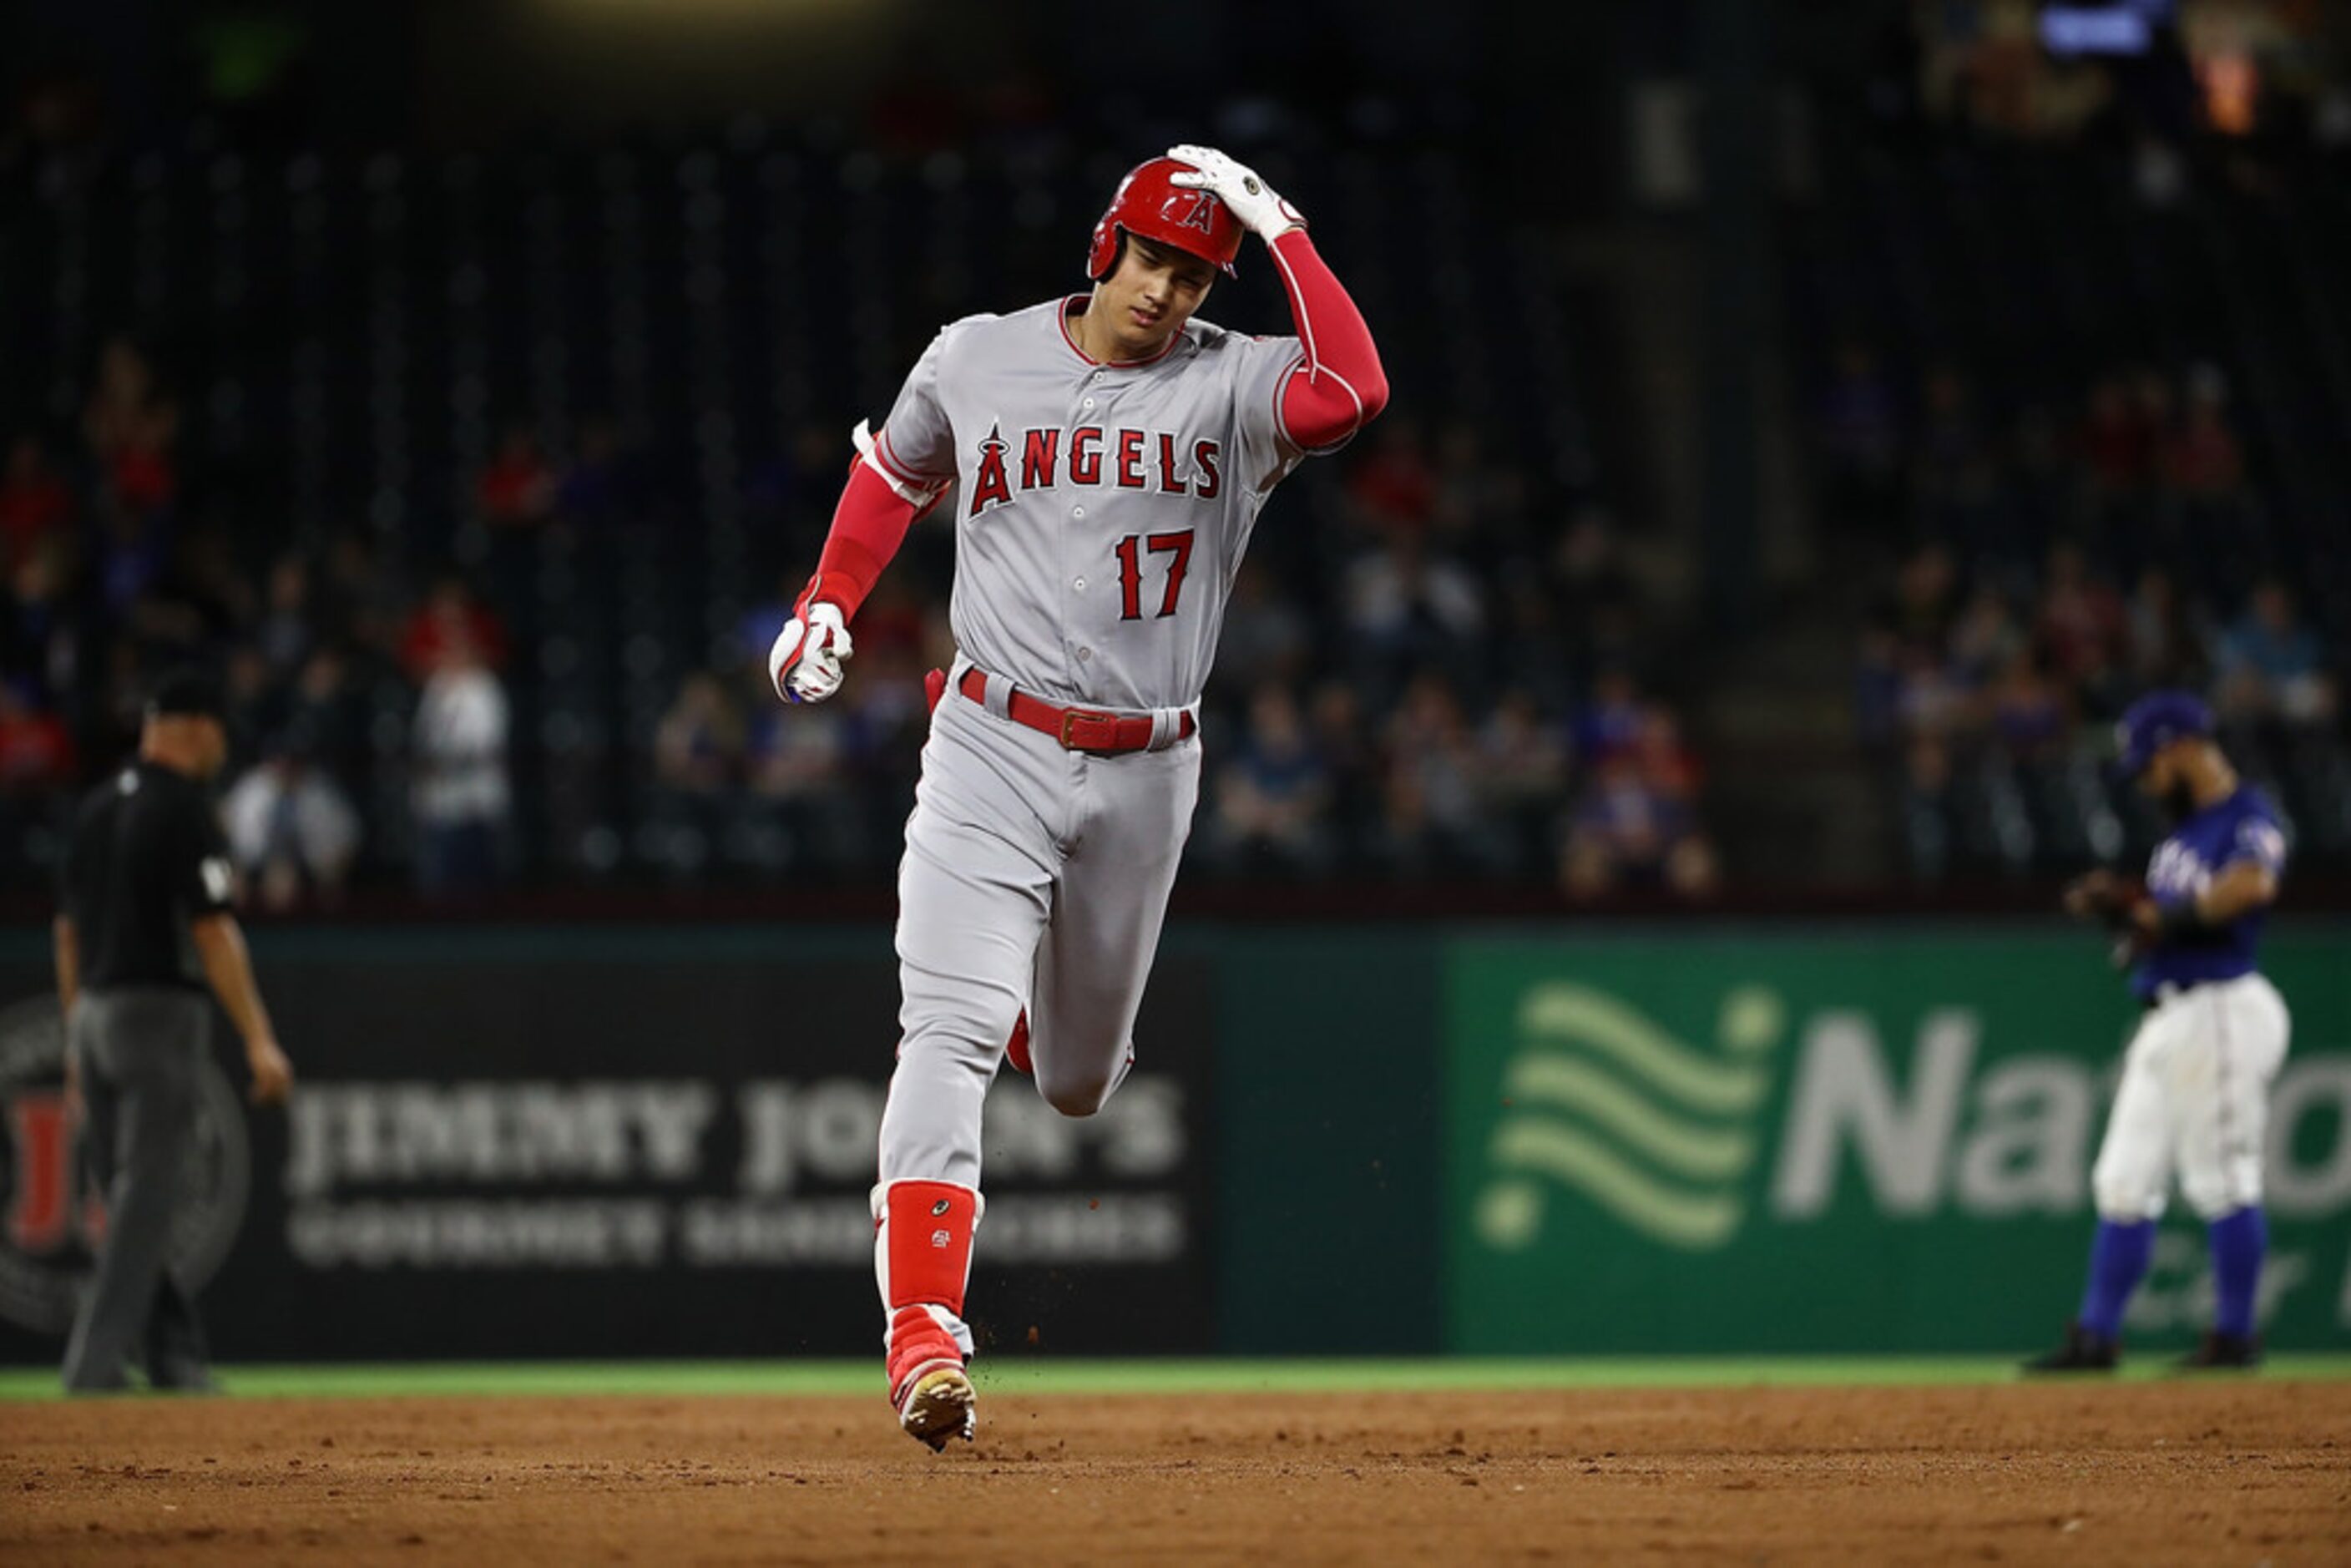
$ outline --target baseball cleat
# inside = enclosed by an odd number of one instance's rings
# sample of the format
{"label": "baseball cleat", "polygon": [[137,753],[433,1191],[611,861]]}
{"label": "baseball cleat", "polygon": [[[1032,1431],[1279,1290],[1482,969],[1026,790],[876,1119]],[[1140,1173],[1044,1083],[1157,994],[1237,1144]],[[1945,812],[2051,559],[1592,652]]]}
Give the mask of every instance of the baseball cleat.
{"label": "baseball cleat", "polygon": [[2079,1322],[2068,1323],[2064,1340],[2055,1350],[2023,1363],[2022,1369],[2028,1373],[2069,1373],[2110,1372],[2117,1368],[2119,1357],[2117,1342],[2083,1327]]}
{"label": "baseball cleat", "polygon": [[2179,1371],[2249,1370],[2258,1366],[2263,1355],[2259,1337],[2231,1334],[2207,1330],[2197,1349],[2174,1363],[2174,1369]]}
{"label": "baseball cleat", "polygon": [[952,1437],[972,1440],[976,1427],[976,1394],[968,1376],[960,1365],[936,1365],[915,1375],[898,1404],[901,1427],[935,1452],[942,1451]]}

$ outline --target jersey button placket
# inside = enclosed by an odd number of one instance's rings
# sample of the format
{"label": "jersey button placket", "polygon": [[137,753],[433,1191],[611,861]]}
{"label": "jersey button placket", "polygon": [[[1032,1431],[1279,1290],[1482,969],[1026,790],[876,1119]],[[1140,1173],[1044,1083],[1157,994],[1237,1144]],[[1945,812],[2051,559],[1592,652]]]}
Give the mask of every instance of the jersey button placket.
{"label": "jersey button placket", "polygon": [[[1065,636],[1063,645],[1066,657],[1074,658],[1070,675],[1073,685],[1083,686],[1078,668],[1091,662],[1092,648],[1077,644],[1076,635],[1083,624],[1078,608],[1073,604],[1064,618]],[[1096,407],[1096,400],[1087,390],[1102,380],[1102,371],[1099,367],[1090,371],[1081,384],[1080,418],[1072,423],[1083,425]],[[1072,584],[1071,596],[1083,591],[1086,579],[1074,571],[1064,578]],[[1084,505],[1073,505],[1069,515],[1074,522],[1082,524],[1088,513]],[[1066,530],[1064,539],[1082,547],[1082,529]]]}
{"label": "jersey button placket", "polygon": [[[1080,645],[1075,648],[1075,658],[1081,665],[1089,664],[1092,655],[1092,649],[1087,645]],[[1071,579],[1071,595],[1081,594],[1087,587],[1087,578],[1080,573]],[[1087,514],[1083,506],[1076,506],[1071,510],[1073,520],[1082,521]],[[1084,623],[1081,615],[1073,608],[1069,620],[1072,626],[1081,626]]]}

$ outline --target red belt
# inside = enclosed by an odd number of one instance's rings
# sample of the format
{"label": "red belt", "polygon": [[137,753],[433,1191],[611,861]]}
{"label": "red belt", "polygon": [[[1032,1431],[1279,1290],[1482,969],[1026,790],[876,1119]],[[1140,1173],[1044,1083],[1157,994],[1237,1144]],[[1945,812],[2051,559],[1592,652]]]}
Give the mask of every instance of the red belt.
{"label": "red belt", "polygon": [[[1051,704],[1012,689],[1007,704],[1008,715],[1013,721],[1053,737],[1066,749],[1093,753],[1123,753],[1149,749],[1156,722],[1151,715],[1126,716]],[[958,690],[967,698],[985,706],[987,675],[974,666],[957,683]],[[1187,711],[1181,716],[1176,739],[1187,739],[1196,731],[1193,716]]]}

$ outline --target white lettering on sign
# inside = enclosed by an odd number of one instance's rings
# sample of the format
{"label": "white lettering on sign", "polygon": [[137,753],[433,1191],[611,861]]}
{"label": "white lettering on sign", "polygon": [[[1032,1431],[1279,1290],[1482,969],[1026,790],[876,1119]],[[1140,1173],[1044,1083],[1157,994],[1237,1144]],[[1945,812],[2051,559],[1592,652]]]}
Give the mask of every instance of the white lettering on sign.
{"label": "white lettering on sign", "polygon": [[1883,1047],[1867,1015],[1845,1010],[1818,1014],[1806,1030],[1773,1190],[1774,1209],[1784,1218],[1808,1218],[1826,1210],[1834,1195],[1842,1154],[1850,1145],[1882,1212],[1891,1215],[1928,1213],[1935,1206],[1980,1030],[1974,1014],[1953,1009],[1932,1013],[1920,1026],[1907,1105],[1889,1081]]}
{"label": "white lettering on sign", "polygon": [[474,1182],[685,1182],[700,1174],[702,1135],[717,1103],[715,1092],[702,1082],[643,1081],[631,1082],[319,1083],[309,1085],[289,1106],[290,1147],[285,1179],[287,1193],[298,1197],[324,1197],[342,1186]]}
{"label": "white lettering on sign", "polygon": [[[293,1103],[286,1171],[288,1248],[311,1269],[599,1269],[870,1265],[874,1232],[868,1200],[885,1090],[869,1079],[842,1077],[742,1083],[734,1093],[741,1143],[732,1173],[724,1168],[726,1128],[714,1125],[719,1092],[704,1081],[312,1082]],[[987,1101],[986,1159],[990,1180],[1060,1187],[1059,1191],[992,1193],[985,1222],[990,1265],[1178,1262],[1192,1240],[1191,1200],[1177,1191],[1100,1191],[1096,1180],[1141,1185],[1181,1175],[1189,1146],[1181,1082],[1148,1075],[1130,1080],[1101,1114],[1080,1121],[1053,1113],[1026,1079],[1000,1079]],[[582,1196],[580,1186],[622,1190]]]}
{"label": "white lettering on sign", "polygon": [[[1042,1102],[1029,1081],[1014,1076],[1000,1079],[987,1101],[984,1122],[984,1165],[990,1180],[1047,1183],[1075,1177],[1092,1154],[1107,1175],[1128,1181],[1161,1177],[1179,1168],[1187,1150],[1183,1084],[1173,1077],[1144,1075],[1130,1079],[1095,1117],[1065,1118]],[[800,1084],[781,1081],[758,1081],[742,1085],[736,1097],[744,1138],[737,1186],[746,1196],[776,1197],[799,1190],[803,1184],[862,1186],[872,1181],[884,1092],[866,1079],[838,1078]]]}
{"label": "white lettering on sign", "polygon": [[669,1221],[667,1205],[656,1200],[438,1200],[298,1204],[288,1216],[287,1242],[295,1256],[311,1268],[652,1268],[665,1260]]}
{"label": "white lettering on sign", "polygon": [[[1081,1264],[1165,1264],[1181,1260],[1189,1232],[1186,1204],[1179,1195],[1153,1192],[1104,1195],[1095,1199],[1068,1195],[1010,1194],[990,1200],[981,1228],[981,1248],[990,1267]],[[863,1198],[834,1197],[782,1202],[695,1200],[680,1208],[677,1244],[680,1261],[691,1267],[854,1266],[872,1262],[875,1231]]]}
{"label": "white lettering on sign", "polygon": [[2089,1138],[2095,1111],[2090,1081],[2080,1066],[2056,1058],[2026,1058],[2004,1061],[1986,1074],[1976,1092],[1976,1115],[1957,1167],[1958,1200],[1965,1212],[1989,1218],[2025,1213],[2070,1214],[2079,1206],[2089,1160]]}
{"label": "white lettering on sign", "polygon": [[[2132,1330],[2150,1333],[2205,1327],[2212,1321],[2216,1291],[2203,1237],[2168,1229],[2158,1235],[2147,1275],[2126,1309],[2125,1324]],[[2309,1256],[2299,1251],[2273,1252],[2265,1260],[2256,1289],[2255,1321],[2265,1322],[2273,1317],[2283,1300],[2309,1277],[2312,1266]]]}
{"label": "white lettering on sign", "polygon": [[[2351,1056],[2331,1056],[2288,1063],[2273,1092],[2266,1166],[2265,1205],[2280,1218],[2327,1218],[2351,1204]],[[2330,1116],[2336,1132],[2330,1149],[2311,1166],[2297,1165],[2293,1151],[2303,1119],[2314,1113]]]}
{"label": "white lettering on sign", "polygon": [[[1927,1217],[1949,1205],[1972,1218],[2076,1214],[2088,1207],[2088,1174],[2114,1087],[2114,1073],[2064,1056],[2024,1056],[2000,1061],[1970,1081],[1980,1028],[1972,1014],[1949,1009],[1924,1020],[1913,1052],[1907,1096],[1894,1086],[1886,1050],[1865,1016],[1847,1011],[1822,1012],[1808,1026],[1792,1088],[1772,1188],[1772,1208],[1783,1219],[1813,1219],[1831,1208],[1845,1175],[1847,1153],[1878,1210],[1888,1217]],[[2264,1205],[2278,1218],[2325,1219],[2351,1208],[2351,1055],[2324,1054],[2287,1061],[2273,1090],[2265,1156]],[[2332,1138],[2305,1140],[2303,1129],[2314,1119]]]}

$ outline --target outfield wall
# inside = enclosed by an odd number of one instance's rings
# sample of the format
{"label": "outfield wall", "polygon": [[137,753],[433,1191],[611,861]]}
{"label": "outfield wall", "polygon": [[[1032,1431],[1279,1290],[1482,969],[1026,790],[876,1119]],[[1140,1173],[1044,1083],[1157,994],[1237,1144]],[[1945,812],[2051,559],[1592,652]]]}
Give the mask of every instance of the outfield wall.
{"label": "outfield wall", "polygon": [[[2131,1009],[2090,937],[2042,925],[1719,927],[1683,922],[1602,936],[1588,927],[1190,925],[1172,930],[1138,1033],[1137,1071],[1100,1118],[1062,1120],[1008,1073],[989,1098],[988,1194],[972,1316],[997,1351],[1313,1353],[1970,1352],[2037,1344],[2067,1312],[2088,1230],[2087,1173]],[[894,1030],[894,980],[886,926],[271,928],[256,938],[264,980],[304,1080],[290,1115],[250,1113],[225,1047],[181,1254],[206,1287],[220,1354],[236,1359],[862,1354],[874,1345],[866,1187]],[[2351,1343],[2351,929],[2304,924],[2273,940],[2271,967],[2297,1019],[2269,1155],[2275,1245],[2263,1302],[2273,1343],[2316,1350]],[[76,1183],[38,944],[0,945],[0,1358],[52,1356],[98,1215]],[[2196,1225],[2173,1219],[2137,1317],[2148,1341],[2184,1339],[2210,1295]]]}

